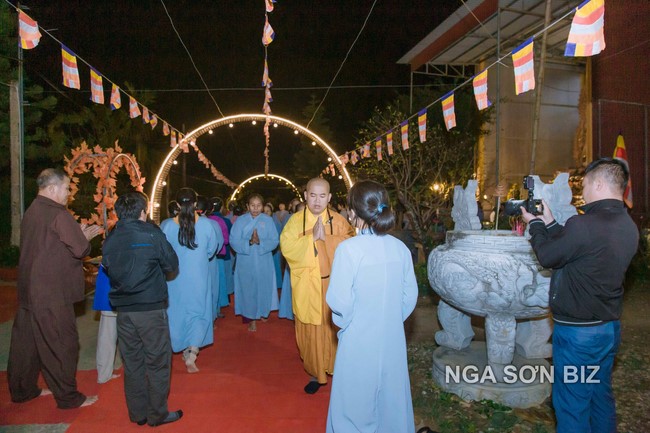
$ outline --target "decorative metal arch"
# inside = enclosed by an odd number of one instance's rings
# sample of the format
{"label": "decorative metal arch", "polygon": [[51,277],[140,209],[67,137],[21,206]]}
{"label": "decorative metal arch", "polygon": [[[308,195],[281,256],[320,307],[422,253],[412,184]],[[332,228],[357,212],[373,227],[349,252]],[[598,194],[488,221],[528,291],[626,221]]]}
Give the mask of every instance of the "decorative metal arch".
{"label": "decorative metal arch", "polygon": [[291,187],[298,198],[302,201],[302,198],[300,192],[296,186],[288,179],[284,177],[277,175],[268,173],[268,175],[261,174],[253,176],[241,182],[235,190],[231,195],[229,199],[233,200],[246,185],[258,179],[267,177],[284,182]]}
{"label": "decorative metal arch", "polygon": [[[343,180],[348,190],[353,184],[352,179],[336,153],[325,141],[313,132],[299,124],[287,119],[280,117],[271,115],[269,117],[272,122],[292,129],[308,137],[331,157],[332,161],[343,175]],[[179,145],[171,149],[161,165],[152,187],[150,196],[152,205],[150,208],[150,216],[154,221],[159,222],[161,205],[160,200],[164,186],[163,182],[167,177],[175,159],[182,151]],[[183,139],[188,143],[213,129],[234,123],[257,121],[264,122],[267,116],[263,114],[239,114],[237,115],[229,116],[206,123],[187,134]]]}

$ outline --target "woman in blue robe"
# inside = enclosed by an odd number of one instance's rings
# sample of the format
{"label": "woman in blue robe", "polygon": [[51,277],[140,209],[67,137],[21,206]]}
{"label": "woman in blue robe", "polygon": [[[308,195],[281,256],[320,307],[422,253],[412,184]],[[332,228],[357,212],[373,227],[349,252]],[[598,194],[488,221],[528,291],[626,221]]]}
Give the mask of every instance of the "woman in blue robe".
{"label": "woman in blue robe", "polygon": [[183,188],[178,191],[176,199],[180,206],[179,216],[163,221],[161,229],[179,257],[179,273],[173,280],[168,281],[169,301],[168,313],[172,348],[174,352],[183,352],[183,356],[188,372],[193,373],[199,371],[196,365],[196,359],[199,352],[199,348],[213,343],[212,312],[211,314],[212,298],[209,265],[209,260],[220,247],[216,232],[211,222],[206,218],[199,218],[195,211],[197,195],[191,188]]}
{"label": "woman in blue robe", "polygon": [[235,314],[243,316],[243,322],[248,324],[249,331],[254,332],[256,328],[256,320],[268,317],[270,311],[278,309],[278,297],[275,270],[272,253],[279,243],[279,235],[272,218],[263,213],[263,200],[259,194],[252,194],[248,200],[249,212],[238,217],[233,225],[230,236],[230,244],[237,254],[234,276],[235,294]]}
{"label": "woman in blue robe", "polygon": [[413,433],[415,428],[408,370],[406,341],[403,323],[415,308],[418,290],[410,251],[402,242],[386,233],[393,228],[395,221],[386,189],[374,181],[360,181],[350,189],[348,197],[352,223],[360,230],[360,235],[344,241],[336,248],[326,300],[332,311],[333,322],[340,328],[327,423],[327,432],[394,432]]}
{"label": "woman in blue robe", "polygon": [[[220,301],[222,297],[221,291],[225,292],[225,278],[223,264],[217,257],[220,250],[218,248],[209,260],[209,268],[211,292],[212,296],[211,311],[213,321],[216,319],[220,310]],[[215,231],[219,248],[222,248],[225,242],[222,229],[218,222],[209,217],[211,206],[207,197],[199,195],[197,198],[196,211],[200,218],[207,218]]]}
{"label": "woman in blue robe", "polygon": [[[282,279],[281,266],[281,255],[279,245],[273,252],[273,257],[275,269],[276,280],[277,288],[281,288],[283,283]],[[271,203],[266,203],[264,206],[264,212],[267,216],[271,217],[275,225],[278,234],[281,233],[282,227],[280,222],[278,218],[274,215],[273,211],[273,207]]]}

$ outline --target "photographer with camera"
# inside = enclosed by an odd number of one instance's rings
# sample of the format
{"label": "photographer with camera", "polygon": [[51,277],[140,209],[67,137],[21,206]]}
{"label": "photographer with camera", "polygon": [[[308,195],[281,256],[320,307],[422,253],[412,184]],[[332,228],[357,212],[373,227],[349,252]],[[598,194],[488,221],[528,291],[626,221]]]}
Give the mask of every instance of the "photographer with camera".
{"label": "photographer with camera", "polygon": [[638,229],[626,211],[623,201],[623,193],[630,176],[625,163],[611,158],[602,158],[592,162],[586,169],[583,181],[584,214],[571,217],[564,227],[556,222],[550,209],[544,201],[542,215],[536,216],[523,206],[519,207],[525,220],[529,225],[530,243],[542,267],[553,269],[549,292],[549,303],[554,322],[553,345],[554,382],[552,396],[557,422],[557,432],[616,432],[615,405],[611,382],[613,364],[620,342],[620,320],[625,272],[637,250],[639,235]]}

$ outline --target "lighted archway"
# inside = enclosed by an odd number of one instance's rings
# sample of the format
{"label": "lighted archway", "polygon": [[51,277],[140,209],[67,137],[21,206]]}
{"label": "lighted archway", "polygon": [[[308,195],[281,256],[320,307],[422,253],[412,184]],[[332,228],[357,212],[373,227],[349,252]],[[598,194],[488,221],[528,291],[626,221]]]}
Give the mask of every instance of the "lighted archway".
{"label": "lighted archway", "polygon": [[[337,154],[325,141],[312,131],[290,120],[280,117],[271,115],[269,118],[272,123],[290,128],[306,136],[311,139],[313,145],[318,145],[327,154],[343,176],[343,180],[347,190],[352,186],[353,182],[344,164],[342,164]],[[150,208],[150,216],[154,221],[159,222],[160,214],[160,202],[162,195],[164,185],[163,183],[167,177],[175,159],[182,151],[179,145],[172,148],[164,160],[153,183],[150,195],[152,205]],[[266,121],[267,116],[263,114],[240,114],[229,116],[206,123],[188,133],[184,138],[187,142],[191,142],[210,130],[236,123],[257,121],[262,122]]]}
{"label": "lighted archway", "polygon": [[233,193],[230,196],[229,200],[234,200],[241,191],[249,184],[258,179],[262,178],[270,178],[278,180],[283,182],[290,186],[298,198],[302,201],[301,195],[299,189],[288,179],[282,176],[277,175],[273,174],[264,175],[263,173],[258,175],[252,176],[240,183]]}

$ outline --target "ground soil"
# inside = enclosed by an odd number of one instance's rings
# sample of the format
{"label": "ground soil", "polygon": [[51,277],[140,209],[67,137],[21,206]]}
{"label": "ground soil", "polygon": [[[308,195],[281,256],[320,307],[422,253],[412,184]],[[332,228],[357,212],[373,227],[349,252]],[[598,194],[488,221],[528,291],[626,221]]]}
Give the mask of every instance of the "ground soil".
{"label": "ground soil", "polygon": [[[466,402],[454,395],[441,391],[431,380],[432,355],[437,346],[434,340],[435,333],[439,328],[436,312],[438,299],[433,295],[419,298],[417,308],[406,324],[411,384],[417,428],[427,425],[435,431],[452,433],[467,432],[555,432],[555,422],[550,398],[542,405],[528,409],[512,409],[490,401]],[[650,348],[647,335],[650,330],[650,289],[645,282],[639,282],[626,292],[622,322],[622,343],[617,358],[613,375],[613,386],[617,404],[618,432],[643,433],[650,431]],[[473,325],[477,340],[484,339],[483,324],[481,319],[473,318]]]}

